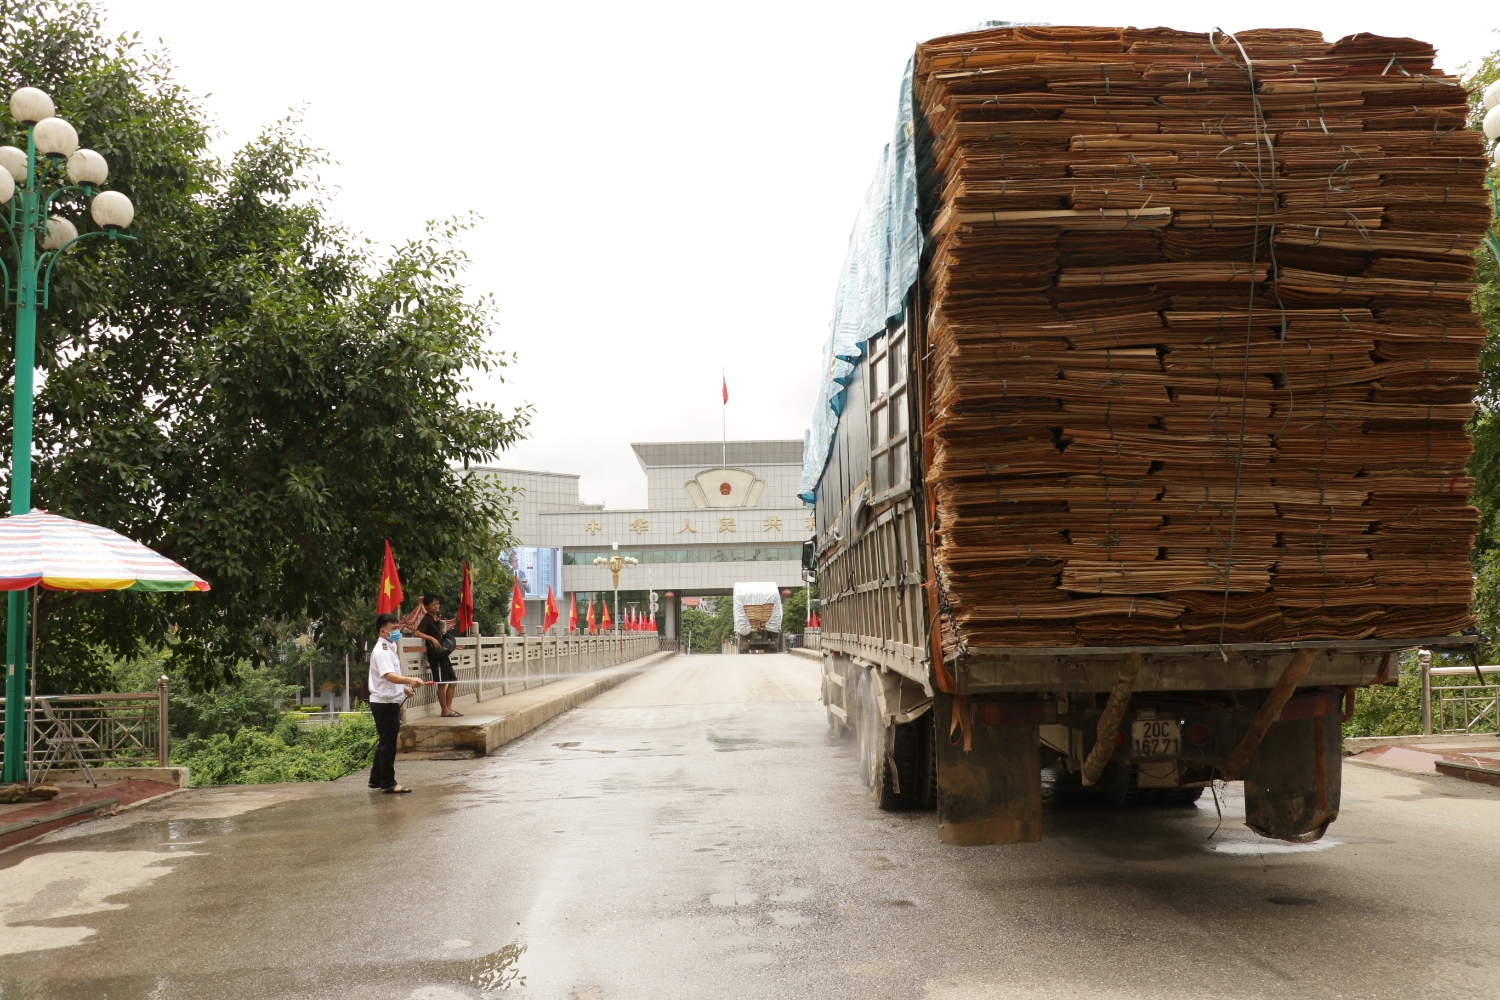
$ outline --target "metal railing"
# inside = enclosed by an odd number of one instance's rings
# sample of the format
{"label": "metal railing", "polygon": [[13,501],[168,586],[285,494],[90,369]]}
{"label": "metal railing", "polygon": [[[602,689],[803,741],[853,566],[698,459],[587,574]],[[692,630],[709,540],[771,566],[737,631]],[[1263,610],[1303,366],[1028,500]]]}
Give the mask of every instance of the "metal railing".
{"label": "metal railing", "polygon": [[[46,753],[49,740],[70,740],[88,765],[103,764],[130,764],[167,767],[169,762],[168,706],[167,680],[162,677],[155,692],[27,696],[26,703],[30,730],[27,741],[28,774]],[[3,733],[3,707],[6,700],[0,696],[0,733]],[[44,703],[50,712],[41,711]]]}
{"label": "metal railing", "polygon": [[[594,636],[582,635],[509,637],[455,636],[456,648],[450,655],[457,683],[456,702],[479,701],[521,691],[567,677],[587,673],[667,649],[675,649],[675,639],[670,645],[651,633],[620,633]],[[402,636],[400,654],[403,673],[430,678],[426,660],[426,642],[421,639]],[[405,703],[408,719],[423,717],[437,710],[436,686],[423,687]]]}
{"label": "metal railing", "polygon": [[1419,659],[1422,681],[1422,735],[1442,735],[1500,731],[1500,684],[1433,684],[1434,677],[1473,677],[1480,680],[1487,674],[1500,673],[1500,665],[1482,665],[1471,667],[1434,667],[1425,652]]}
{"label": "metal railing", "polygon": [[1441,734],[1493,733],[1500,728],[1496,723],[1500,718],[1500,684],[1480,685],[1435,685],[1431,688],[1436,699],[1433,705],[1435,732]]}

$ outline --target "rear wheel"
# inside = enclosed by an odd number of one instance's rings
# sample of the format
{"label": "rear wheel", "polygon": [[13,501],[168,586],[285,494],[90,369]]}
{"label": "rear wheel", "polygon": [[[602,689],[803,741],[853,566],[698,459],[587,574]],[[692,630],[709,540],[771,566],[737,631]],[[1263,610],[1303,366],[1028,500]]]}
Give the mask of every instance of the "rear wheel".
{"label": "rear wheel", "polygon": [[883,750],[879,768],[878,804],[884,810],[918,810],[935,805],[935,775],[932,751],[932,720],[930,711],[910,722],[884,727],[881,743]]}

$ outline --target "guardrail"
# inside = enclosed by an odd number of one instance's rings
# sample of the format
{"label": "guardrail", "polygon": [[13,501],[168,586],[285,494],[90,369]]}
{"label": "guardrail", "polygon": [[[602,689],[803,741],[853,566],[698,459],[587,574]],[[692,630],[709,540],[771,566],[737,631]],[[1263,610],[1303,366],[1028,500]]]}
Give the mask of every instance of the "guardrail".
{"label": "guardrail", "polygon": [[[89,766],[106,763],[169,766],[168,702],[166,677],[162,677],[155,692],[28,696],[25,700],[30,724],[27,743],[28,773],[45,758],[50,747],[66,741]],[[3,734],[3,707],[6,700],[0,696],[0,734]],[[70,766],[69,760],[53,761],[53,766]]]}
{"label": "guardrail", "polygon": [[[675,647],[651,633],[616,633],[592,636],[584,635],[507,637],[455,636],[456,648],[450,655],[457,683],[455,700],[478,701],[524,690],[570,676],[586,673]],[[429,678],[425,640],[403,636],[399,643],[402,673]],[[436,686],[423,687],[405,703],[407,719],[420,718],[437,710]]]}
{"label": "guardrail", "polygon": [[810,650],[821,650],[821,632],[820,628],[805,628],[803,634],[802,648]]}
{"label": "guardrail", "polygon": [[1435,685],[1432,690],[1436,697],[1434,708],[1434,728],[1438,734],[1466,734],[1474,732],[1492,733],[1500,728],[1500,685]]}
{"label": "guardrail", "polygon": [[1500,673],[1500,665],[1482,665],[1470,667],[1433,667],[1429,656],[1419,656],[1422,677],[1423,735],[1442,734],[1463,734],[1500,731],[1500,684],[1433,684],[1433,677],[1473,677],[1481,681],[1485,674]]}

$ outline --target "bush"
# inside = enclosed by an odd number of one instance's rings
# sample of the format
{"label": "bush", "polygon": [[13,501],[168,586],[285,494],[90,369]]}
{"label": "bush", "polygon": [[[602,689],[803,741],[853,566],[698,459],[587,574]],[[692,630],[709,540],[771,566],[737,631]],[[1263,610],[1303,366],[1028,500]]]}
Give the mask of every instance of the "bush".
{"label": "bush", "polygon": [[171,749],[172,764],[189,766],[193,786],[334,780],[369,765],[377,737],[372,717],[366,712],[309,730],[301,730],[293,713],[281,718],[272,731],[246,726],[231,736],[219,732],[206,737],[193,735],[176,742]]}

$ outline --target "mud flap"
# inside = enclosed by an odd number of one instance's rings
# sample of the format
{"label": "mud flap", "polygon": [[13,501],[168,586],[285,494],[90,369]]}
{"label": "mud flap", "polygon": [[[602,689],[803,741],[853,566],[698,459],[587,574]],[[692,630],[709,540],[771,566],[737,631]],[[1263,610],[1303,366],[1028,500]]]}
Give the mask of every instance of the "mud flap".
{"label": "mud flap", "polygon": [[939,692],[933,706],[937,759],[937,804],[941,843],[958,846],[975,846],[1036,842],[1042,838],[1040,754],[1036,726],[973,725],[970,750],[966,753],[961,733],[949,737],[954,698]]}
{"label": "mud flap", "polygon": [[1247,826],[1266,837],[1300,843],[1318,841],[1338,814],[1341,790],[1342,734],[1337,716],[1318,716],[1274,723],[1249,760],[1243,775]]}

